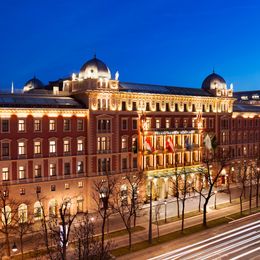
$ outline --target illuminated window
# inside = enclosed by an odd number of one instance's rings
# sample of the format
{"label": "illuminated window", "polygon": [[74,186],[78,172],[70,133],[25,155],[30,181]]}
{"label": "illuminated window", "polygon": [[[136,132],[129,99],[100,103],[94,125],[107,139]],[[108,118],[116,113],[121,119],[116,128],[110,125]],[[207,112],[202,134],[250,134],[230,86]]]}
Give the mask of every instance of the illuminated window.
{"label": "illuminated window", "polygon": [[52,176],[56,176],[56,164],[52,163],[50,163],[49,166],[49,175]]}
{"label": "illuminated window", "polygon": [[160,119],[156,119],[156,129],[160,129],[161,123]]}
{"label": "illuminated window", "polygon": [[78,213],[83,212],[83,197],[81,196],[80,195],[77,199],[77,211]]}
{"label": "illuminated window", "polygon": [[18,122],[18,131],[20,132],[24,132],[25,130],[25,119],[19,119]]}
{"label": "illuminated window", "polygon": [[69,183],[65,183],[65,189],[70,189],[70,187]]}
{"label": "illuminated window", "polygon": [[169,127],[170,129],[170,119],[166,119],[165,127],[168,129]]}
{"label": "illuminated window", "polygon": [[52,140],[53,141],[49,141],[49,153],[56,153],[56,141]]}
{"label": "illuminated window", "polygon": [[25,155],[25,142],[18,142],[18,155]]}
{"label": "illuminated window", "polygon": [[3,225],[7,225],[11,223],[11,210],[10,206],[6,206],[2,208],[2,221]]}
{"label": "illuminated window", "polygon": [[70,141],[68,140],[64,140],[63,145],[64,153],[69,153],[70,151]]}
{"label": "illuminated window", "polygon": [[42,219],[43,215],[43,212],[41,203],[38,201],[34,204],[34,219],[37,220]]}
{"label": "illuminated window", "polygon": [[84,182],[80,181],[78,183],[78,188],[82,188],[83,187],[83,183]]}
{"label": "illuminated window", "polygon": [[9,180],[9,168],[8,167],[4,167],[3,169],[2,167],[2,180],[5,181]]}
{"label": "illuminated window", "polygon": [[20,204],[18,208],[18,217],[19,223],[23,223],[27,222],[28,212],[27,205],[25,204]]}
{"label": "illuminated window", "polygon": [[50,119],[49,122],[49,131],[55,131],[56,129],[56,123],[55,119]]}
{"label": "illuminated window", "polygon": [[38,165],[38,164],[34,166],[34,176],[37,178],[41,177],[41,165]]}
{"label": "illuminated window", "polygon": [[82,152],[83,150],[83,140],[82,139],[78,139],[77,142],[77,150],[78,152]]}
{"label": "illuminated window", "polygon": [[25,195],[25,189],[24,188],[20,188],[20,195]]}
{"label": "illuminated window", "polygon": [[41,119],[35,119],[34,122],[34,131],[36,132],[41,131]]}
{"label": "illuminated window", "polygon": [[127,141],[128,143],[128,138],[126,137],[122,137],[121,142],[121,147],[122,151],[127,151],[128,145]]}
{"label": "illuminated window", "polygon": [[83,161],[78,161],[77,164],[77,173],[83,173],[84,171],[84,166]]}
{"label": "illuminated window", "polygon": [[39,141],[35,141],[34,144],[34,154],[41,154],[41,142]]}
{"label": "illuminated window", "polygon": [[19,179],[25,179],[25,166],[19,166]]}

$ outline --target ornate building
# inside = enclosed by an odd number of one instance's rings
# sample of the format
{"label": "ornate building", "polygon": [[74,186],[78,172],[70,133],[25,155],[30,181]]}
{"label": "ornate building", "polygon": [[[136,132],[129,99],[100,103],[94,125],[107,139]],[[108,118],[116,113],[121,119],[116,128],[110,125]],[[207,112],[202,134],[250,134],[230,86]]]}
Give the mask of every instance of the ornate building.
{"label": "ornate building", "polygon": [[228,89],[225,80],[214,72],[203,81],[201,88],[188,88],[120,82],[118,71],[114,79],[105,63],[95,57],[83,65],[78,74],[74,74],[69,78],[51,82],[46,86],[37,78],[30,79],[25,85],[22,94],[0,94],[1,139],[0,160],[1,183],[8,188],[9,196],[21,201],[23,208],[34,211],[35,219],[40,218],[39,204],[36,194],[40,194],[45,198],[44,206],[50,215],[62,199],[71,200],[74,212],[94,208],[92,198],[94,180],[104,178],[106,174],[122,177],[127,173],[134,174],[140,172],[153,181],[157,198],[165,198],[171,195],[169,180],[177,169],[185,166],[193,178],[196,186],[197,168],[203,165],[204,138],[207,133],[210,137],[215,136],[218,142],[218,152],[223,156],[228,156],[232,167],[223,171],[222,185],[226,183],[226,171],[230,170],[235,171],[236,162],[247,159],[252,160],[258,157],[259,147],[260,106],[238,102],[233,96],[233,87]]}

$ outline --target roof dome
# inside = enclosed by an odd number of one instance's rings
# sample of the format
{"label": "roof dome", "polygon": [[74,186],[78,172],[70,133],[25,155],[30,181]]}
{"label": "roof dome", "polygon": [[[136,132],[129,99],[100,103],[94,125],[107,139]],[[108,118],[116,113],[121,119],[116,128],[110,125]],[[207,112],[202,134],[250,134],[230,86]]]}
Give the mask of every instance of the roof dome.
{"label": "roof dome", "polygon": [[109,69],[106,64],[102,61],[96,58],[96,56],[94,56],[94,58],[88,61],[81,67],[79,75],[80,78],[85,78],[83,79],[90,78],[102,78],[111,79],[111,74]]}
{"label": "roof dome", "polygon": [[226,88],[226,80],[225,82],[224,78],[217,74],[213,71],[213,73],[207,76],[204,80],[202,84],[202,88],[206,90],[208,90],[220,88]]}
{"label": "roof dome", "polygon": [[40,80],[35,77],[33,77],[33,78],[27,81],[24,86],[23,91],[23,92],[27,92],[35,90],[45,90],[45,88],[44,84]]}

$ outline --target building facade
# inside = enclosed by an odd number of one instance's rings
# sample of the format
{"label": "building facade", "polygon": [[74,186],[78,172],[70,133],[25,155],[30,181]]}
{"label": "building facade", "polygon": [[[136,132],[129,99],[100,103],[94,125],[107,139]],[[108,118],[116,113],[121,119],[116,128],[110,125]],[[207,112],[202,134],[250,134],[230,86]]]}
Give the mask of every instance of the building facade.
{"label": "building facade", "polygon": [[[3,189],[8,189],[8,196],[20,201],[23,208],[34,213],[35,220],[41,217],[39,196],[44,197],[43,201],[47,214],[53,214],[61,200],[71,200],[73,211],[95,210],[95,204],[92,198],[94,181],[109,175],[123,178],[126,173],[134,175],[141,172],[147,180],[147,189],[152,179],[155,199],[164,199],[172,195],[170,180],[174,175],[175,170],[185,167],[192,177],[194,186],[199,185],[196,175],[198,167],[203,167],[203,159],[205,155],[204,139],[207,134],[218,141],[218,153],[230,161],[230,167],[223,170],[220,186],[227,185],[227,171],[236,172],[236,165],[242,160],[255,161],[259,158],[260,128],[260,108],[255,102],[249,103],[241,102],[233,92],[233,87],[229,88],[222,77],[213,72],[203,82],[201,88],[187,88],[120,82],[118,72],[113,80],[110,71],[104,62],[95,57],[83,65],[79,73],[68,78],[52,82],[45,86],[40,80],[33,78],[26,83],[21,94],[0,94],[1,145],[0,178]],[[124,184],[123,189],[128,189]]]}

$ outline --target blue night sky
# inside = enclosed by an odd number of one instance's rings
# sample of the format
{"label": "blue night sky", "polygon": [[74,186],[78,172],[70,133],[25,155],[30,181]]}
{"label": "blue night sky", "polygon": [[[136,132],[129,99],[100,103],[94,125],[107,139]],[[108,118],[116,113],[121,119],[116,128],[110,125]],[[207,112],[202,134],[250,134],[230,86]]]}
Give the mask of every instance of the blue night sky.
{"label": "blue night sky", "polygon": [[1,34],[0,49],[0,89],[10,88],[12,79],[16,88],[22,88],[25,82],[35,75],[45,83],[78,72],[83,63],[92,58],[94,53],[107,64],[113,75],[118,69],[121,81],[195,87],[200,87],[203,80],[211,72],[214,66],[216,72],[225,78],[228,84],[233,83],[235,90],[252,89],[260,89],[260,1],[223,0],[160,0],[102,1],[32,0],[10,0],[1,2],[0,13],[0,30]]}

